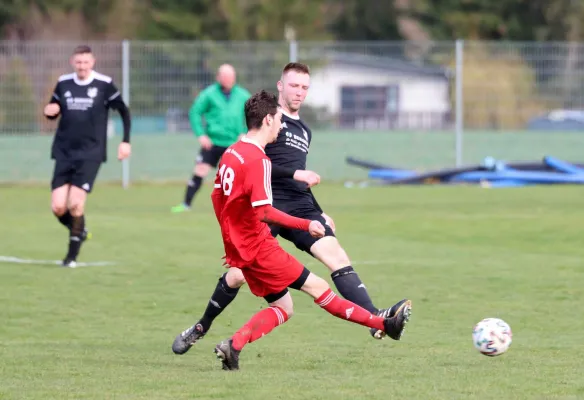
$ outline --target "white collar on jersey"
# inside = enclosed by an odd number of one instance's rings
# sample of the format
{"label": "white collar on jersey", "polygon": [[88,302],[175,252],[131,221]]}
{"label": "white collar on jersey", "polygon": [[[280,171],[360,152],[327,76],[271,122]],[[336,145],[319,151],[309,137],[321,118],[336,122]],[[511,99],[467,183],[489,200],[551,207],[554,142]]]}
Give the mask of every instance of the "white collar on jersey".
{"label": "white collar on jersey", "polygon": [[242,142],[255,145],[256,146],[265,154],[265,151],[263,147],[262,149],[262,146],[254,140],[250,139],[246,137],[242,137],[241,140]]}
{"label": "white collar on jersey", "polygon": [[287,117],[295,120],[299,120],[300,119],[299,115],[292,115],[287,112],[282,108],[280,108],[281,111],[283,115],[287,116]]}
{"label": "white collar on jersey", "polygon": [[89,84],[94,80],[95,76],[95,72],[92,70],[87,78],[83,80],[79,79],[76,73],[73,73],[73,77],[74,81],[76,84],[81,86],[85,86]]}

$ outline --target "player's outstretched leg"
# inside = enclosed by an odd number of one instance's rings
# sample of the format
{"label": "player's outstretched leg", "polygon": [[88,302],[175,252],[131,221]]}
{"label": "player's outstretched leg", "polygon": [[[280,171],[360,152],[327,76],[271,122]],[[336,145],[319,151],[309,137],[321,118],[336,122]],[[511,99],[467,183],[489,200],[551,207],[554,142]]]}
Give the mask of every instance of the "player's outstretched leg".
{"label": "player's outstretched leg", "polygon": [[331,290],[326,282],[321,278],[311,273],[302,287],[301,290],[310,295],[315,299],[315,303],[326,311],[335,316],[373,329],[380,330],[395,340],[400,340],[404,329],[410,317],[412,305],[410,300],[405,300],[392,317],[382,317],[370,312],[356,304],[348,300],[339,297]]}
{"label": "player's outstretched leg", "polygon": [[[346,299],[358,305],[371,313],[384,318],[392,318],[407,300],[405,299],[388,308],[378,309],[374,304],[365,285],[361,280],[352,266],[348,256],[335,236],[327,236],[315,242],[310,249],[310,253],[332,271],[331,276],[332,280],[340,294]],[[371,328],[370,332],[373,337],[377,339],[383,339],[387,334],[382,330]]]}
{"label": "player's outstretched leg", "polygon": [[219,316],[236,297],[240,287],[246,282],[240,269],[236,268],[230,268],[228,272],[224,273],[219,279],[216,287],[209,301],[206,309],[202,318],[189,328],[185,330],[175,338],[172,347],[173,352],[178,355],[185,354],[199,339],[203,338],[210,328],[212,323],[217,316]]}
{"label": "player's outstretched leg", "polygon": [[224,370],[239,370],[239,357],[240,353],[247,344],[255,341],[270,333],[275,328],[287,322],[292,315],[293,309],[293,302],[290,294],[287,290],[279,294],[283,296],[269,302],[270,307],[262,310],[257,313],[229,339],[223,341],[216,346],[215,352],[222,363]]}

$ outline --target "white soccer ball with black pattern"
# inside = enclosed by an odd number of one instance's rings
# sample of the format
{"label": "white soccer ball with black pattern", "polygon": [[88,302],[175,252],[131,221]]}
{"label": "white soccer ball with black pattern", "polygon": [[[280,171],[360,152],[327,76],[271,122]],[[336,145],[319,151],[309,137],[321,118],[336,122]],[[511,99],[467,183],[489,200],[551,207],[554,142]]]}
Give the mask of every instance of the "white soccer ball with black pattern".
{"label": "white soccer ball with black pattern", "polygon": [[486,318],[477,323],[474,327],[472,336],[474,345],[477,350],[483,354],[491,357],[500,355],[506,352],[509,348],[512,342],[512,331],[509,325],[501,319],[495,318]]}

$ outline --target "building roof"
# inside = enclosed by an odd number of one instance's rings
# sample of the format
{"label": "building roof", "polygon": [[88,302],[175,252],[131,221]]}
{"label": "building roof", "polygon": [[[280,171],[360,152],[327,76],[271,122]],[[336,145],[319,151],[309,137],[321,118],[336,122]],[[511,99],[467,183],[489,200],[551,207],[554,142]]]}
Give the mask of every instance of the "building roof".
{"label": "building roof", "polygon": [[369,69],[397,72],[406,75],[429,76],[444,78],[450,77],[451,73],[449,68],[432,65],[418,63],[393,57],[369,55],[347,52],[329,52],[322,59],[328,60],[329,65],[332,64],[354,66]]}

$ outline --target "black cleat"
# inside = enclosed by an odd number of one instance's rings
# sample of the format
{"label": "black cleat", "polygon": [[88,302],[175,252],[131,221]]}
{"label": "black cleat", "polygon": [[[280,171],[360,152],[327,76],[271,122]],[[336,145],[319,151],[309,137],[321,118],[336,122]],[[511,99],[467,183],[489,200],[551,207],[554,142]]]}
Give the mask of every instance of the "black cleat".
{"label": "black cleat", "polygon": [[[380,309],[376,315],[384,318],[390,318],[394,317],[397,311],[408,299],[404,299],[392,306],[391,308]],[[373,328],[371,328],[370,333],[373,338],[381,340],[387,335],[384,331]],[[411,303],[410,306],[411,309]]]}
{"label": "black cleat", "polygon": [[201,324],[197,323],[181,333],[175,339],[172,346],[172,350],[175,354],[180,355],[184,354],[200,339],[204,337],[206,333],[203,328]]}
{"label": "black cleat", "polygon": [[230,340],[225,340],[220,343],[215,347],[214,351],[216,354],[218,359],[222,360],[222,370],[239,370],[239,357],[240,351],[234,349],[231,338]]}
{"label": "black cleat", "polygon": [[389,317],[384,320],[384,330],[386,334],[390,337],[395,340],[400,340],[403,333],[405,327],[411,315],[412,304],[410,300],[401,301],[401,305],[396,309],[393,317]]}
{"label": "black cleat", "polygon": [[76,268],[77,264],[76,260],[79,254],[82,245],[85,241],[90,240],[92,236],[90,232],[84,229],[80,237],[70,237],[69,247],[68,252],[62,263],[63,267]]}

